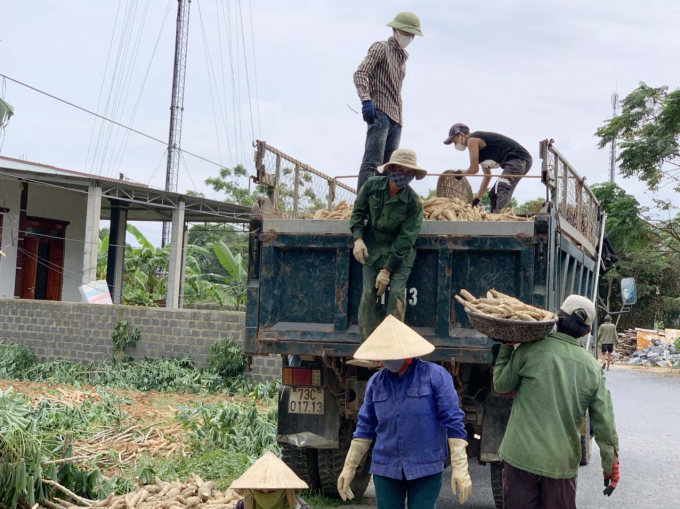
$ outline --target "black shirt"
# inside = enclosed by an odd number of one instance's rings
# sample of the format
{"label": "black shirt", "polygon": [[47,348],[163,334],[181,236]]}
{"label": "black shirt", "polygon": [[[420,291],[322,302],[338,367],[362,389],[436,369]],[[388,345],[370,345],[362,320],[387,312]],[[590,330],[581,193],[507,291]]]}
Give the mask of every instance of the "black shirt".
{"label": "black shirt", "polygon": [[531,163],[532,158],[528,151],[517,142],[506,136],[496,133],[490,132],[476,131],[469,136],[472,138],[477,138],[482,140],[486,143],[485,147],[480,149],[479,154],[479,163],[489,160],[493,160],[501,166],[506,162],[513,159],[521,159]]}

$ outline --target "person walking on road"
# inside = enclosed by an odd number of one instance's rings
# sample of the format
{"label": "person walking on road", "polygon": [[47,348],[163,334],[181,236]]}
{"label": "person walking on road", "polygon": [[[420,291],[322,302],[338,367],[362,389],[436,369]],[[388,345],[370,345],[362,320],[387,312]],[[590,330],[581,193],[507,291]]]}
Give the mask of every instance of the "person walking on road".
{"label": "person walking on road", "polygon": [[402,125],[402,102],[401,91],[406,69],[405,64],[409,56],[405,49],[413,40],[416,35],[422,36],[420,21],[417,15],[410,12],[401,12],[387,25],[393,29],[393,35],[386,41],[380,41],[371,45],[366,56],[354,74],[354,81],[362,106],[363,119],[368,125],[364,154],[360,170],[357,191],[361,189],[368,179],[376,174],[378,166],[389,161],[393,151],[399,148]]}
{"label": "person walking on road", "polygon": [[459,151],[469,150],[470,166],[465,170],[459,170],[455,173],[461,176],[478,174],[480,165],[485,176],[482,180],[479,190],[473,201],[473,207],[478,205],[488,187],[491,177],[490,169],[501,167],[503,172],[489,192],[492,213],[497,213],[508,207],[516,187],[521,179],[503,176],[525,176],[532,167],[532,158],[528,151],[517,142],[503,135],[491,132],[479,131],[471,133],[467,125],[460,123],[455,123],[449,131],[449,135],[443,143],[447,145],[454,144]]}
{"label": "person walking on road", "polygon": [[[399,149],[394,152],[389,162],[378,169],[381,176],[371,177],[358,193],[350,222],[350,229],[354,238],[353,256],[363,265],[363,287],[359,310],[359,324],[362,340],[366,339],[381,322],[386,313],[404,321],[406,309],[406,284],[416,257],[415,241],[421,229],[423,212],[422,200],[409,185],[412,180],[425,178],[427,171],[417,166],[416,152],[406,149]],[[384,306],[384,295],[389,285],[389,291],[386,310]]]}
{"label": "person walking on road", "polygon": [[452,472],[451,483],[453,495],[458,494],[460,503],[464,503],[472,493],[472,483],[469,475],[466,448],[468,444],[464,423],[464,413],[460,408],[451,375],[441,366],[418,358],[434,351],[435,347],[410,328],[392,316],[388,316],[354,354],[355,359],[378,361],[385,367],[369,378],[363,403],[358,415],[358,423],[337,486],[338,492],[343,500],[353,499],[351,484],[358,466],[374,441],[371,465],[378,509],[403,509],[408,498],[408,509],[435,509],[441,488],[448,446]]}
{"label": "person walking on road", "polygon": [[605,318],[605,324],[601,325],[598,334],[598,344],[600,345],[603,356],[603,360],[602,369],[608,371],[609,371],[612,360],[612,354],[616,346],[618,346],[618,334],[615,326],[612,322],[611,318],[608,314]]}
{"label": "person walking on road", "polygon": [[504,509],[576,509],[576,496],[577,472],[581,457],[581,425],[584,414],[588,411],[601,456],[605,488],[604,494],[610,496],[620,480],[618,456],[618,438],[615,425],[612,401],[599,362],[580,345],[579,338],[589,334],[597,312],[591,300],[572,294],[564,302],[558,314],[557,331],[539,342],[521,344],[516,348],[502,344],[493,371],[495,390],[500,393],[516,392],[508,425],[499,450],[499,456],[504,462]]}
{"label": "person walking on road", "polygon": [[235,509],[310,509],[309,505],[296,494],[300,491],[308,489],[308,485],[302,480],[280,459],[273,452],[267,452],[237,479],[231,484],[230,488],[240,492],[243,497],[237,504]]}

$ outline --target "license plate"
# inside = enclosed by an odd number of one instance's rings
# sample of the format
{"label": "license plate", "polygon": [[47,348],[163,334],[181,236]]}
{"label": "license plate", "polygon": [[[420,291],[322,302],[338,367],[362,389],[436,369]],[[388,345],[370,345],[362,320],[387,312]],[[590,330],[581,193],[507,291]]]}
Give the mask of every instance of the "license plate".
{"label": "license plate", "polygon": [[323,389],[304,388],[291,388],[289,392],[289,397],[288,412],[298,414],[324,414],[324,393]]}

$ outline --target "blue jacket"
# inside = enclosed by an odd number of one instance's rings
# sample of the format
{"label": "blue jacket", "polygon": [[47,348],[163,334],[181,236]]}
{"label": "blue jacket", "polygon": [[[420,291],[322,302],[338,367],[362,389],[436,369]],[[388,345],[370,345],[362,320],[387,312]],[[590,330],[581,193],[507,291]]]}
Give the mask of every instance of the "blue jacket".
{"label": "blue jacket", "polygon": [[408,370],[402,377],[384,368],[372,376],[367,385],[363,404],[359,413],[354,438],[375,439],[372,457],[371,474],[401,480],[404,476],[409,480],[443,472],[447,453],[447,438],[468,439],[463,422],[464,412],[460,409],[452,378],[443,367],[415,358]]}

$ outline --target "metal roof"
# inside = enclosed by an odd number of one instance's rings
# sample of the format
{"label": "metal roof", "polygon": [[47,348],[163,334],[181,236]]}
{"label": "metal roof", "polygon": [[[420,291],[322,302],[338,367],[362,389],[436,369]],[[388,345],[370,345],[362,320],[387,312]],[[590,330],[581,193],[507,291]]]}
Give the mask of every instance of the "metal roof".
{"label": "metal roof", "polygon": [[89,187],[102,187],[102,202],[101,219],[110,219],[111,200],[122,201],[128,203],[128,221],[170,221],[172,213],[181,199],[185,202],[185,221],[194,222],[248,223],[250,217],[250,208],[210,199],[166,191],[133,181],[115,179],[2,156],[0,156],[0,178],[4,176],[44,185],[53,186],[83,192]]}

